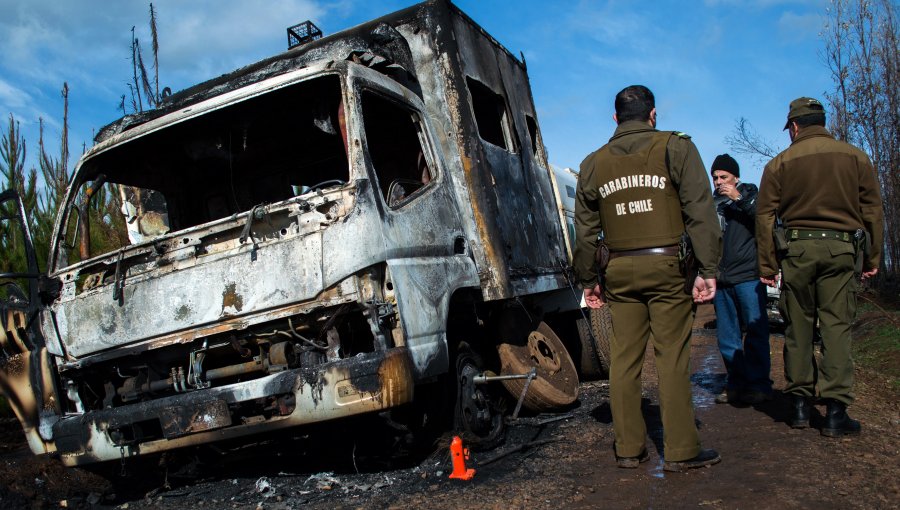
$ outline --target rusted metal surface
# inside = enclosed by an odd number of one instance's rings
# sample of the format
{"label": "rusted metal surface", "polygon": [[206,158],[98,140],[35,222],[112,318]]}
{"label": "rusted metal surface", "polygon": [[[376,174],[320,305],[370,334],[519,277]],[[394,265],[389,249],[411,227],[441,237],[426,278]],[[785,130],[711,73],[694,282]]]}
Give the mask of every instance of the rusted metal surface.
{"label": "rusted metal surface", "polygon": [[166,440],[190,434],[230,426],[232,422],[228,406],[224,400],[213,400],[202,404],[194,404],[188,407],[170,406],[160,410],[159,418]]}

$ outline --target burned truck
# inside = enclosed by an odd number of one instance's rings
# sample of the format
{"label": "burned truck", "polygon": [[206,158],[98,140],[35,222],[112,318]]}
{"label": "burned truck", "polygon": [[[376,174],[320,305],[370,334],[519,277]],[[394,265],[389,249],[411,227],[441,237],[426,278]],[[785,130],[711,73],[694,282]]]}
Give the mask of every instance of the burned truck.
{"label": "burned truck", "polygon": [[[22,422],[31,450],[54,455],[70,466],[120,459],[370,413],[398,411],[420,425],[442,407],[472,440],[489,443],[502,436],[505,412],[525,388],[525,405],[538,410],[571,403],[578,393],[576,368],[555,330],[569,328],[581,314],[568,272],[571,250],[540,131],[525,65],[450,2],[433,0],[306,44],[166,97],[156,110],[127,115],[100,130],[93,146],[79,160],[52,235],[46,271],[39,274],[32,248],[27,271],[1,276],[20,279],[3,303],[1,388]],[[27,225],[17,197],[9,191],[1,197],[13,213],[4,221]],[[527,374],[533,368],[536,379],[510,379],[499,376]]]}

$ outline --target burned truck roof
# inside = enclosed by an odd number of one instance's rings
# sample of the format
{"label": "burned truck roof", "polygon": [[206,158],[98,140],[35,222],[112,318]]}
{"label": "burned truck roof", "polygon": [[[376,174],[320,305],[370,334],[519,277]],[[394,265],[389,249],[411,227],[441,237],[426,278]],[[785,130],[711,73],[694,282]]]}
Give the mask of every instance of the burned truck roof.
{"label": "burned truck roof", "polygon": [[315,62],[349,60],[364,64],[403,82],[421,97],[421,89],[414,85],[417,81],[411,53],[408,45],[393,27],[403,24],[418,21],[425,23],[431,18],[436,26],[441,26],[448,9],[471,25],[524,69],[525,65],[466,14],[448,0],[430,0],[301,45],[180,91],[162,99],[159,108],[123,116],[100,129],[94,140],[97,144],[112,136],[172,112],[222,94],[275,76],[306,67]]}

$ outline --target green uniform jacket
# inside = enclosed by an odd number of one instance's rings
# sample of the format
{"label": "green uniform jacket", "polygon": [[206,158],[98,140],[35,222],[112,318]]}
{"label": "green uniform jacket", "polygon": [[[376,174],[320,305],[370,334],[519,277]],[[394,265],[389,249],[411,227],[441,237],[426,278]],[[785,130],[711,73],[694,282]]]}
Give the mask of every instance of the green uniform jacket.
{"label": "green uniform jacket", "polygon": [[[700,275],[706,278],[715,278],[721,247],[721,232],[712,197],[706,171],[698,151],[688,135],[674,133],[667,142],[666,155],[672,184],[677,188],[685,227],[692,241],[697,260],[700,265]],[[599,188],[607,181],[600,175],[601,171],[595,164],[596,150],[582,162],[577,187],[575,213],[576,245],[573,263],[577,277],[584,288],[593,287],[598,281],[595,263],[595,256],[598,235],[602,228],[599,210],[602,198]],[[645,149],[652,141],[657,130],[650,127],[646,122],[627,121],[620,124],[606,146],[614,154],[631,154]]]}
{"label": "green uniform jacket", "polygon": [[853,232],[861,228],[869,232],[871,247],[864,261],[864,270],[879,267],[883,240],[883,207],[876,173],[867,155],[856,147],[834,139],[823,126],[802,127],[789,147],[766,165],[761,181],[757,202],[756,233],[760,276],[773,277],[779,270],[773,238],[773,232],[776,214],[781,219],[785,228]]}

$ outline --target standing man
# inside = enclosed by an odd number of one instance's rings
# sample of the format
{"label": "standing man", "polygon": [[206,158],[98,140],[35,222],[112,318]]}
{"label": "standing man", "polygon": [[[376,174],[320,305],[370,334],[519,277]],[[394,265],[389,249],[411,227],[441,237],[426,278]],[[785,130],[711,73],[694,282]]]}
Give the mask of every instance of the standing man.
{"label": "standing man", "polygon": [[[786,322],[784,353],[786,392],[792,399],[791,427],[804,428],[808,426],[812,398],[817,394],[826,401],[827,411],[821,434],[831,437],[860,433],[861,425],[847,415],[846,408],[853,400],[853,364],[850,350],[851,336],[850,325],[856,312],[856,293],[855,262],[863,251],[862,279],[873,277],[878,272],[883,236],[883,209],[877,177],[869,158],[854,146],[835,140],[825,128],[825,110],[818,100],[804,97],[791,101],[786,126],[793,144],[767,164],[762,177],[757,205],[757,233],[759,268],[762,282],[774,287],[778,266],[773,239],[776,214],[784,224],[789,245],[781,260],[782,280],[781,308]],[[819,320],[823,346],[821,364],[817,367],[813,349],[813,335],[816,316]]]}
{"label": "standing man", "polygon": [[[771,399],[772,382],[769,376],[770,360],[768,318],[765,310],[766,300],[765,286],[759,280],[755,234],[755,218],[758,189],[755,185],[741,182],[739,165],[730,155],[722,154],[714,160],[711,173],[715,187],[714,199],[723,235],[723,253],[719,266],[716,294],[714,299],[718,344],[727,372],[726,390],[715,398],[716,403],[742,403],[754,405]],[[746,336],[741,332],[746,329]]]}
{"label": "standing man", "polygon": [[[653,93],[642,85],[625,87],[616,95],[614,121],[619,125],[607,144],[587,157],[581,165],[576,197],[575,220],[577,241],[574,264],[588,307],[599,308],[609,302],[614,333],[611,345],[610,399],[615,435],[615,456],[619,468],[635,468],[649,457],[646,447],[646,426],[641,411],[641,373],[648,339],[652,333],[659,384],[660,405],[664,431],[664,470],[677,471],[715,464],[721,460],[716,451],[701,449],[692,404],[689,359],[694,303],[710,302],[716,293],[715,273],[721,237],[703,163],[690,137],[682,133],[655,130],[657,115]],[[679,241],[686,230],[693,243],[701,273],[687,285],[679,266]],[[609,263],[599,281],[594,261],[600,231],[609,250]]]}

